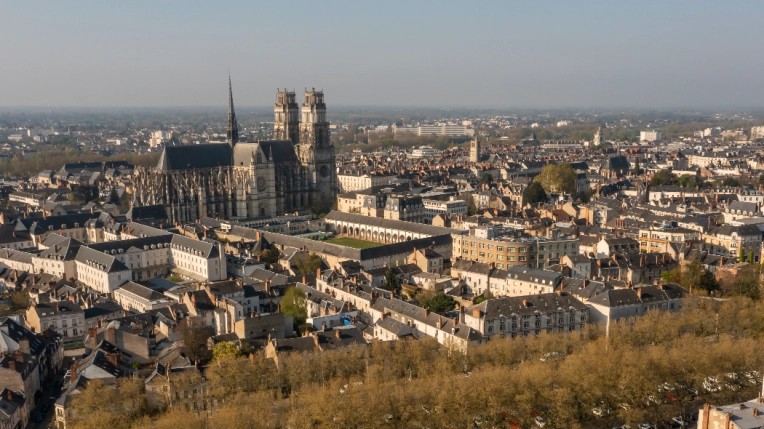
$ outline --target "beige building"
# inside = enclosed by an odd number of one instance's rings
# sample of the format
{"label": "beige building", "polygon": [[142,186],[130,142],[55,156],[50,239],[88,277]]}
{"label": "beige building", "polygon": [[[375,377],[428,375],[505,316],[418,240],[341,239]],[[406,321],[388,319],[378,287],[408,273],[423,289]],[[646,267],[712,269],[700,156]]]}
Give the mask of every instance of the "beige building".
{"label": "beige building", "polygon": [[538,335],[543,332],[550,333],[558,333],[579,332],[584,329],[589,319],[589,307],[571,295],[562,292],[524,296],[506,297],[487,300],[467,309],[464,314],[464,323],[488,338],[495,335],[514,338],[520,336]]}
{"label": "beige building", "polygon": [[684,245],[689,246],[694,242],[700,240],[701,234],[696,231],[684,228],[643,228],[639,230],[639,237],[640,251],[644,253],[651,253],[658,252],[660,253],[669,252],[671,245],[678,246]]}
{"label": "beige building", "polygon": [[374,186],[386,185],[391,184],[397,179],[397,176],[392,174],[387,174],[375,171],[375,172],[360,174],[338,174],[338,179],[340,187],[339,191],[342,193],[368,189]]}
{"label": "beige building", "polygon": [[532,268],[542,268],[559,262],[564,255],[578,255],[578,239],[572,238],[514,237],[484,238],[473,235],[475,230],[471,229],[469,236],[453,235],[453,245],[452,258],[460,257],[468,260],[492,264],[501,269],[517,265]]}
{"label": "beige building", "polygon": [[48,303],[38,303],[32,300],[32,304],[27,310],[25,316],[27,325],[34,332],[39,333],[46,329],[50,329],[63,336],[65,342],[80,338],[85,335],[87,331],[87,327],[85,323],[84,312],[77,304],[69,301],[64,301]]}

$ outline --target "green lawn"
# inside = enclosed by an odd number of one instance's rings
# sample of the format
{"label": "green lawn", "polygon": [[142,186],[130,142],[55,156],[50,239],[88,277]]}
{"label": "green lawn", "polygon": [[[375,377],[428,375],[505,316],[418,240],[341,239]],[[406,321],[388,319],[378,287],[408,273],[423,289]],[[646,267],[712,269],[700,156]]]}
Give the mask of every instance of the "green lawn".
{"label": "green lawn", "polygon": [[380,243],[372,242],[353,238],[345,237],[338,238],[325,240],[325,242],[359,249],[363,249],[368,248],[377,247],[381,245]]}

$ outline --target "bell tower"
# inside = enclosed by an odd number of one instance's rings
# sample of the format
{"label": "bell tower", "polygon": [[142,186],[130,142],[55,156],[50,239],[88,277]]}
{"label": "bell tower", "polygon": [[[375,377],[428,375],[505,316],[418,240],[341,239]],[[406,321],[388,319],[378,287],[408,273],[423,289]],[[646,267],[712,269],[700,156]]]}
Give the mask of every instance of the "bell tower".
{"label": "bell tower", "polygon": [[277,90],[277,101],[274,107],[274,140],[291,140],[294,145],[299,144],[299,127],[298,106],[295,100],[295,91],[287,91],[286,89],[283,91]]}
{"label": "bell tower", "polygon": [[323,91],[318,91],[314,89],[304,91],[304,100],[301,109],[300,135],[298,153],[300,161],[305,168],[310,182],[314,185],[313,189],[318,193],[317,197],[323,197],[332,199],[336,198],[337,188],[337,181],[334,148],[330,141],[329,123],[326,118],[326,108]]}
{"label": "bell tower", "polygon": [[479,140],[476,136],[470,143],[470,162],[475,163],[479,162],[480,160],[480,144]]}

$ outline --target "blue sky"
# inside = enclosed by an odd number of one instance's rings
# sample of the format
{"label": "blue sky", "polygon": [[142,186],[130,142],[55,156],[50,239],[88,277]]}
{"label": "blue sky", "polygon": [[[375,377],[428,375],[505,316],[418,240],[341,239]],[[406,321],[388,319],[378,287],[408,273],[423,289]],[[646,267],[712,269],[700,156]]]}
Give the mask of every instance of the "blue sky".
{"label": "blue sky", "polygon": [[324,88],[328,105],[468,107],[596,107],[697,108],[760,107],[764,105],[762,30],[763,2],[658,1],[494,2],[409,1],[171,2],[89,2],[72,0],[65,2],[5,2],[0,5],[0,52],[4,61],[0,71],[0,106],[224,106],[227,96],[227,72],[231,70],[237,106],[266,105],[274,102],[276,87]]}

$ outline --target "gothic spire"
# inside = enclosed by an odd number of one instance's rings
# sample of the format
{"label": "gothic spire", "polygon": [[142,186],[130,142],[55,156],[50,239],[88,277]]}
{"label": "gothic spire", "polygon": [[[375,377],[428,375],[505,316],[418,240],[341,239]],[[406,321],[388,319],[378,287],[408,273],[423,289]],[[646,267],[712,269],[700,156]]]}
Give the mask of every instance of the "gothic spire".
{"label": "gothic spire", "polygon": [[235,116],[233,99],[232,94],[232,88],[230,74],[229,77],[229,91],[228,118],[227,139],[228,143],[232,148],[239,141],[238,124]]}

